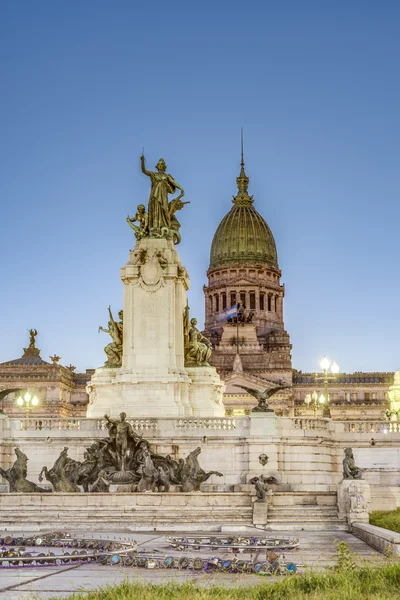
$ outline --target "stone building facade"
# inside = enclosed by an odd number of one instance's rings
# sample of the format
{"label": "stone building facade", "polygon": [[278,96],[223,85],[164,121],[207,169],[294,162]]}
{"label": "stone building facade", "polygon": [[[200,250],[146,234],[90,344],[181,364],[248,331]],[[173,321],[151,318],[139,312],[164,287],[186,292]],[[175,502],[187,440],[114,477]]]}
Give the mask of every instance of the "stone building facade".
{"label": "stone building facade", "polygon": [[24,395],[27,391],[38,398],[38,405],[33,409],[34,416],[38,418],[55,417],[65,418],[70,417],[80,417],[85,415],[88,398],[86,391],[86,386],[93,372],[92,370],[88,370],[84,373],[75,373],[72,365],[66,367],[59,364],[60,357],[56,356],[51,357],[52,363],[44,361],[40,355],[40,350],[35,347],[24,348],[24,354],[19,358],[0,364],[0,411],[10,416],[23,418],[27,415],[25,408],[17,405],[17,398]]}
{"label": "stone building facade", "polygon": [[[270,403],[277,413],[286,416],[322,416],[323,408],[319,404],[315,414],[313,405],[304,401],[315,392],[319,395],[324,391],[320,375],[292,370],[290,338],[284,327],[283,303],[285,290],[281,278],[275,241],[269,226],[254,207],[254,198],[248,194],[249,177],[245,174],[243,155],[240,174],[237,179],[238,193],[233,199],[233,206],[220,223],[215,233],[211,247],[209,268],[207,272],[208,284],[203,288],[205,297],[205,334],[213,343],[212,363],[217,369],[226,385],[224,402],[228,415],[241,415],[249,412],[257,401],[240,386],[264,391],[269,383],[281,381],[292,388],[273,396]],[[351,374],[339,374],[329,385],[330,412],[333,419],[340,420],[365,419],[382,419],[389,406],[389,392],[394,382],[394,373],[355,373]],[[227,322],[225,317],[238,302],[245,307],[243,323]]]}

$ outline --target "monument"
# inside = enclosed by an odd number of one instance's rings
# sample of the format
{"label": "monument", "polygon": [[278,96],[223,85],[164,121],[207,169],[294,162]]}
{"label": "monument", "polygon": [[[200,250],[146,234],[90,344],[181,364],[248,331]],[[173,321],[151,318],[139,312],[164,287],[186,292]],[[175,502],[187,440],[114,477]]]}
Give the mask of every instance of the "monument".
{"label": "monument", "polygon": [[[89,400],[87,416],[101,418],[106,413],[112,416],[124,412],[130,417],[178,417],[183,416],[220,417],[225,415],[222,399],[224,385],[216,371],[208,362],[211,352],[211,343],[197,328],[197,319],[190,319],[186,293],[189,288],[189,277],[176,249],[181,239],[179,222],[175,214],[189,202],[183,202],[184,190],[166,170],[166,163],[161,157],[154,172],[146,170],[145,157],[141,155],[141,170],[152,180],[147,212],[144,204],[139,204],[134,218],[127,216],[127,221],[134,231],[136,239],[135,247],[129,254],[128,263],[121,268],[121,279],[124,285],[123,311],[119,313],[119,322],[115,322],[110,306],[108,328],[98,328],[110,335],[112,340],[105,348],[107,359],[104,365],[96,370],[88,386]],[[181,194],[169,200],[169,196],[179,189]]]}

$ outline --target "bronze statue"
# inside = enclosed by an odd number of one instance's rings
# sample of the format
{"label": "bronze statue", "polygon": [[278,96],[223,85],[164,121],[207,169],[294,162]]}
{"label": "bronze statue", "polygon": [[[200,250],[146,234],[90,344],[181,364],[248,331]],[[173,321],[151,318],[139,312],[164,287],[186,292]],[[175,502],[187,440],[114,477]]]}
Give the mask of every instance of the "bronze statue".
{"label": "bronze statue", "polygon": [[197,458],[201,451],[201,447],[198,447],[187,456],[181,473],[182,485],[182,491],[184,492],[199,491],[201,484],[208,480],[210,476],[215,475],[222,478],[223,474],[217,471],[213,471],[205,472],[200,466]]}
{"label": "bronze statue", "polygon": [[43,474],[46,479],[52,483],[55,492],[80,492],[79,487],[70,479],[68,477],[66,470],[67,464],[70,459],[67,457],[68,449],[69,448],[65,447],[55,462],[52,468],[49,471],[46,466],[43,467],[39,475],[39,481],[43,481]]}
{"label": "bronze statue", "polygon": [[143,492],[148,491],[154,489],[153,485],[158,478],[158,472],[155,466],[148,447],[144,446],[142,450],[143,459],[143,463],[139,467],[138,472],[141,476],[139,482],[137,486],[137,492]]}
{"label": "bronze statue", "polygon": [[[84,453],[84,461],[81,462],[68,459],[65,468],[65,472],[68,479],[77,485],[81,485],[84,492],[94,491],[93,489],[93,485],[98,479],[100,468],[99,463],[101,455],[101,449],[99,444],[96,442],[86,449]],[[109,491],[104,489],[101,491]]]}
{"label": "bronze statue", "polygon": [[264,475],[259,476],[261,477],[254,477],[248,481],[249,483],[255,485],[255,489],[257,498],[256,502],[266,502],[266,493],[269,489],[269,484],[274,483],[278,483],[275,477],[272,476],[268,477]]}
{"label": "bronze statue", "polygon": [[28,458],[18,447],[14,449],[17,458],[12,467],[6,470],[0,469],[0,475],[9,482],[10,492],[35,493],[42,493],[50,491],[39,487],[38,485],[26,479],[27,475],[27,466]]}
{"label": "bronze statue", "polygon": [[98,330],[107,333],[111,336],[112,340],[104,349],[107,359],[105,366],[115,368],[122,366],[123,344],[123,312],[122,310],[118,313],[120,321],[115,323],[111,310],[110,305],[108,308],[109,313],[108,330],[100,326]]}
{"label": "bronze statue", "polygon": [[[68,447],[64,448],[50,470],[44,466],[39,476],[39,481],[43,481],[43,476],[51,482],[55,492],[79,492],[81,485],[84,492],[108,492],[110,484],[129,484],[129,491],[145,492],[150,491],[169,492],[171,484],[181,486],[182,492],[199,491],[201,485],[212,475],[223,476],[218,471],[205,472],[199,465],[198,456],[201,450],[197,448],[184,459],[174,460],[170,456],[164,457],[151,451],[149,441],[145,440],[134,431],[132,426],[127,422],[125,413],[121,413],[119,420],[114,420],[105,415],[110,436],[96,441],[85,450],[83,463],[67,457]],[[13,475],[13,481],[23,482],[27,487],[17,487],[16,491],[34,492],[43,490],[31,482],[25,482],[27,457],[15,449],[19,460],[13,465],[14,473],[17,466],[22,474]],[[10,481],[9,468],[8,472],[0,470],[0,473]]]}
{"label": "bronze statue", "polygon": [[251,395],[255,397],[258,401],[258,405],[252,409],[252,412],[274,412],[273,409],[269,409],[267,400],[280,390],[289,388],[291,387],[287,385],[283,385],[284,381],[279,385],[274,385],[274,387],[269,388],[262,392],[252,388],[248,388],[244,386],[237,384],[236,385],[241,388],[247,391]]}
{"label": "bronze statue", "polygon": [[363,476],[364,469],[358,468],[355,464],[352,448],[347,448],[344,450],[345,456],[343,463],[343,479],[362,479],[362,474]]}
{"label": "bronze statue", "polygon": [[152,491],[159,491],[168,492],[170,489],[170,481],[169,476],[162,466],[157,467],[157,473],[155,474],[152,487]]}
{"label": "bronze statue", "polygon": [[132,426],[126,420],[126,413],[122,412],[120,415],[120,420],[109,419],[111,418],[107,415],[103,415],[106,420],[112,427],[110,427],[110,438],[114,436],[117,456],[117,461],[121,471],[125,471],[125,462],[128,445],[128,439],[138,440],[142,439],[133,430]]}
{"label": "bronze statue", "polygon": [[[135,234],[136,239],[139,240],[149,235],[149,231],[148,222],[149,220],[148,215],[143,204],[139,204],[137,207],[137,211],[133,219],[127,216],[126,220],[130,226],[133,230]],[[133,224],[134,222],[138,222],[139,224],[138,226]]]}
{"label": "bronze statue", "polygon": [[189,307],[187,306],[184,313],[184,340],[185,362],[185,366],[210,366],[208,361],[211,355],[212,349],[212,343],[196,328],[197,320],[194,318],[191,319],[189,325]]}
{"label": "bronze statue", "polygon": [[35,337],[36,337],[38,333],[36,329],[31,329],[29,330],[30,338],[29,348],[36,348],[35,343]]}
{"label": "bronze statue", "polygon": [[[148,171],[145,166],[145,159],[143,153],[141,156],[141,169],[144,174],[150,177],[151,181],[151,188],[148,209],[148,224],[150,237],[165,237],[168,239],[173,239],[175,243],[179,243],[180,239],[179,230],[180,224],[174,216],[176,211],[181,209],[185,203],[180,200],[184,195],[184,189],[175,181],[171,175],[166,173],[166,164],[163,158],[160,158],[156,166],[157,172]],[[177,188],[181,191],[180,195],[175,198],[170,202],[168,200],[168,194],[174,194]]]}

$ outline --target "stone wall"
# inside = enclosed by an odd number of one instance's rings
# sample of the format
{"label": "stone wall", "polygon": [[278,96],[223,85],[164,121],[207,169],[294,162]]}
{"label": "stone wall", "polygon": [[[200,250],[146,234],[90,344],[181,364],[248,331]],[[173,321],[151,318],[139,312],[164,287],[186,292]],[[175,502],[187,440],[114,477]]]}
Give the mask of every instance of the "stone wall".
{"label": "stone wall", "polygon": [[[251,477],[262,473],[277,472],[281,478],[280,489],[300,493],[336,493],[337,485],[342,478],[342,464],[345,447],[352,446],[357,466],[368,469],[364,477],[371,485],[372,509],[380,508],[383,500],[390,509],[400,504],[400,494],[397,487],[400,483],[400,431],[385,431],[383,423],[364,423],[364,431],[354,433],[349,424],[322,419],[286,418],[254,413],[251,417],[215,419],[129,419],[134,429],[150,441],[155,452],[165,455],[170,454],[175,458],[182,458],[197,447],[201,447],[200,464],[206,470],[217,470],[224,474],[223,478],[212,477],[207,483],[208,489],[231,491],[235,485],[245,484]],[[29,457],[28,478],[37,483],[37,476],[43,466],[51,467],[65,445],[69,447],[69,457],[82,461],[84,449],[96,440],[107,435],[104,421],[96,419],[12,419],[4,417],[0,419],[0,465],[7,469],[14,461],[14,447],[19,446]],[[268,456],[267,465],[261,466],[259,458],[262,453]],[[371,446],[371,435],[375,437]]]}

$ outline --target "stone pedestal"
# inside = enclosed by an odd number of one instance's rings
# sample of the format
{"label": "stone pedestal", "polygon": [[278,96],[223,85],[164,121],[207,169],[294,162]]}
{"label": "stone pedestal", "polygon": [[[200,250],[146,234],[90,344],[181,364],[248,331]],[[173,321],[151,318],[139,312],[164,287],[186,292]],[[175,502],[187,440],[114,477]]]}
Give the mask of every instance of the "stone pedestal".
{"label": "stone pedestal", "polygon": [[277,435],[279,430],[280,418],[276,416],[273,410],[269,412],[252,412],[250,416],[251,416],[250,427],[250,432],[252,436],[268,437]]}
{"label": "stone pedestal", "polygon": [[253,525],[264,526],[267,524],[267,511],[268,513],[267,505],[267,501],[263,502],[255,501],[253,504]]}
{"label": "stone pedestal", "polygon": [[338,485],[338,489],[337,493],[338,499],[339,519],[347,519],[349,525],[355,522],[369,522],[369,508],[371,501],[371,494],[369,482],[363,480],[343,479]]}
{"label": "stone pedestal", "polygon": [[201,367],[186,369],[184,365],[184,350],[183,317],[187,301],[186,293],[189,286],[189,277],[171,240],[144,238],[136,243],[135,250],[130,252],[127,264],[121,268],[121,278],[124,284],[123,353],[122,366],[117,369],[98,368],[88,385],[89,401],[87,416],[91,418],[100,418],[106,413],[115,416],[124,411],[130,418],[199,416],[204,417],[225,416],[222,401],[223,385],[214,367]]}
{"label": "stone pedestal", "polygon": [[246,477],[247,482],[253,477],[263,475],[267,477],[272,476],[280,483],[281,477],[278,471],[278,453],[276,443],[276,437],[280,435],[281,427],[281,418],[276,416],[273,410],[270,412],[252,412],[250,418],[250,434],[253,439],[249,452],[249,468]]}
{"label": "stone pedestal", "polygon": [[189,389],[189,403],[194,415],[202,417],[206,417],[211,415],[222,418],[225,414],[225,409],[223,403],[223,395],[224,385],[217,373],[215,367],[185,367],[191,382]]}

